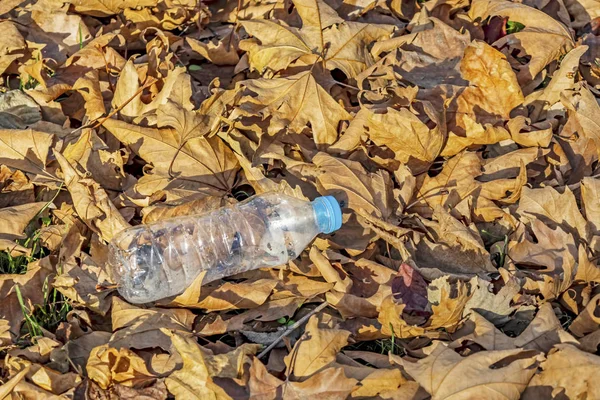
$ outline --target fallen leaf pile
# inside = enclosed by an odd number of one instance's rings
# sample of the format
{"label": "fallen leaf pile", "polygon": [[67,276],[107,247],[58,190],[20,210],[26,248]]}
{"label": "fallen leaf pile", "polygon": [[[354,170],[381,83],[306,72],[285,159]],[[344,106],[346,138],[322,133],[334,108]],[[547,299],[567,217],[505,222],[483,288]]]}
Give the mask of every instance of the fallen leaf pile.
{"label": "fallen leaf pile", "polygon": [[[118,0],[6,0],[0,3],[0,348],[0,399],[454,399],[600,399],[600,2],[593,0]],[[172,217],[210,211],[257,194],[274,191],[306,200],[333,194],[343,207],[343,227],[331,235],[320,235],[299,258],[277,268],[258,269],[201,286],[202,276],[182,295],[147,305],[130,305],[119,296],[107,259],[107,242],[125,227]]]}

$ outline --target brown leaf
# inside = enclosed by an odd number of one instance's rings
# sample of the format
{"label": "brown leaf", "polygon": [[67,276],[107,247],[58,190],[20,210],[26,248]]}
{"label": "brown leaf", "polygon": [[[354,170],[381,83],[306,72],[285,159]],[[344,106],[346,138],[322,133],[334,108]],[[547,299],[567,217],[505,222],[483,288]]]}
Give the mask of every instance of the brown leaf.
{"label": "brown leaf", "polygon": [[285,69],[293,62],[297,60],[303,64],[315,64],[322,56],[324,66],[331,70],[338,68],[348,77],[353,78],[364,69],[373,63],[371,56],[366,49],[370,43],[390,35],[393,30],[393,26],[380,24],[369,24],[345,21],[326,3],[320,0],[295,0],[294,4],[302,20],[302,28],[298,29],[290,28],[278,23],[269,21],[246,21],[242,23],[246,31],[257,39],[241,42],[241,48],[248,52],[251,67],[262,73],[267,67],[275,71]]}
{"label": "brown leaf", "polygon": [[230,398],[223,389],[216,384],[212,378],[207,363],[207,352],[201,348],[193,338],[185,337],[181,336],[163,328],[163,334],[170,336],[174,347],[181,357],[183,364],[182,368],[174,372],[167,378],[165,382],[170,393],[179,399],[228,399]]}
{"label": "brown leaf", "polygon": [[0,130],[0,163],[12,168],[18,169],[48,179],[53,179],[52,175],[46,171],[46,167],[49,151],[54,142],[54,136],[48,133],[35,131],[31,130]]}
{"label": "brown leaf", "polygon": [[[470,314],[469,320],[465,324],[463,328],[456,332],[454,336],[460,336],[448,345],[452,349],[460,348],[467,342],[473,342],[481,346],[486,350],[509,350],[517,347],[514,343],[514,339],[506,335],[498,329],[489,321],[484,317],[475,311]],[[466,331],[468,333],[462,336]]]}
{"label": "brown leaf", "polygon": [[346,399],[356,386],[357,380],[346,377],[342,368],[329,368],[313,375],[303,382],[283,381],[269,374],[266,368],[258,359],[254,359],[251,365],[249,383],[250,399],[255,400],[272,400],[281,398],[292,400],[297,400],[309,398]]}
{"label": "brown leaf", "polygon": [[4,74],[4,73],[14,61],[22,57],[25,52],[26,44],[21,34],[14,23],[10,21],[2,21],[0,24],[0,28],[4,33],[0,42],[0,73]]}
{"label": "brown leaf", "polygon": [[512,399],[517,400],[531,378],[535,374],[538,355],[536,352],[519,350],[482,351],[464,358],[443,343],[438,343],[431,353],[425,358],[416,362],[400,361],[407,373],[432,395],[432,400],[449,398],[466,399],[480,396],[485,390],[487,399]]}
{"label": "brown leaf", "polygon": [[595,295],[587,304],[582,312],[572,322],[568,329],[577,337],[581,337],[600,329],[600,295]]}
{"label": "brown leaf", "polygon": [[460,92],[450,107],[448,114],[456,113],[456,125],[459,129],[455,133],[462,134],[472,121],[495,124],[499,121],[508,119],[511,110],[523,103],[524,99],[515,75],[510,65],[502,54],[484,42],[474,40],[465,50],[464,57],[461,62],[461,73],[464,79],[468,80],[471,85]]}
{"label": "brown leaf", "polygon": [[[310,70],[289,77],[270,79],[255,79],[242,82],[245,97],[242,98],[240,108],[247,115],[260,115],[264,119],[271,117],[269,121],[269,134],[273,135],[285,129],[294,133],[301,133],[310,122],[314,140],[317,145],[326,145],[335,142],[338,136],[338,126],[342,120],[351,120],[351,115],[339,104],[332,97],[317,81]],[[305,101],[310,98],[315,101]]]}
{"label": "brown leaf", "polygon": [[100,185],[90,178],[86,178],[77,172],[66,158],[56,151],[55,156],[61,167],[63,174],[66,186],[73,200],[75,208],[80,218],[95,232],[99,233],[105,241],[110,241],[114,235],[129,227],[129,225],[113,204],[106,192]]}
{"label": "brown leaf", "polygon": [[127,8],[146,7],[152,7],[157,3],[153,0],[124,0],[126,1],[118,0],[75,0],[71,3],[73,6],[75,11],[84,14],[99,17],[105,17],[120,13]]}
{"label": "brown leaf", "polygon": [[548,355],[547,360],[541,363],[542,372],[532,378],[523,395],[523,400],[529,400],[554,397],[553,393],[559,393],[566,398],[595,398],[600,396],[598,385],[595,383],[600,370],[600,357],[582,351],[571,345],[565,344],[556,346],[556,351]]}
{"label": "brown leaf", "polygon": [[237,35],[235,34],[233,28],[226,34],[217,40],[211,40],[210,42],[206,43],[187,37],[186,41],[193,51],[199,54],[206,59],[217,65],[236,65],[239,61],[239,57],[237,51],[238,43]]}
{"label": "brown leaf", "polygon": [[123,184],[126,178],[124,172],[124,157],[122,151],[111,151],[107,144],[91,129],[84,129],[76,142],[70,143],[67,145],[62,154],[69,162],[72,165],[79,165],[85,169],[103,188],[111,190],[121,190]]}
{"label": "brown leaf", "polygon": [[227,282],[222,285],[213,291],[206,297],[196,304],[188,304],[187,307],[192,307],[203,308],[212,311],[217,311],[232,310],[258,307],[265,302],[277,284],[277,281],[268,279],[262,279],[258,281],[237,283]]}
{"label": "brown leaf", "polygon": [[569,188],[566,188],[562,194],[552,187],[548,187],[537,189],[532,189],[525,187],[523,190],[517,213],[526,218],[525,221],[537,218],[553,229],[559,227],[566,232],[573,234],[575,238],[587,238],[586,226],[586,222],[579,211],[575,197]]}
{"label": "brown leaf", "polygon": [[573,40],[568,29],[558,21],[543,12],[519,3],[510,3],[500,0],[474,0],[468,15],[474,19],[479,17],[482,21],[489,16],[494,16],[508,17],[510,21],[516,21],[526,26],[523,30],[503,37],[492,44],[499,49],[507,45],[515,48],[523,55],[531,55],[531,60],[524,65],[517,66],[519,83],[523,85],[530,83],[545,66],[573,47]]}
{"label": "brown leaf", "polygon": [[75,365],[79,367],[82,372],[86,373],[86,365],[91,353],[94,348],[107,344],[111,335],[109,332],[99,331],[94,331],[66,343],[65,349],[69,358]]}
{"label": "brown leaf", "polygon": [[513,302],[513,298],[519,293],[521,286],[516,279],[512,279],[505,283],[503,287],[495,295],[490,289],[490,284],[480,278],[474,278],[476,283],[472,281],[475,288],[473,295],[467,303],[465,307],[465,313],[473,310],[477,312],[495,325],[501,326],[509,320],[509,315],[513,313],[514,309]]}
{"label": "brown leaf", "polygon": [[514,342],[516,346],[525,349],[530,349],[544,352],[548,352],[555,344],[568,342],[577,343],[574,338],[562,329],[560,322],[554,312],[550,303],[545,303],[540,308],[535,318],[520,335],[516,338]]}
{"label": "brown leaf", "polygon": [[600,180],[586,177],[581,181],[581,194],[584,212],[586,219],[592,226],[596,233],[600,231],[600,205],[598,201],[600,197]]}
{"label": "brown leaf", "polygon": [[208,194],[221,195],[230,191],[237,171],[239,167],[237,160],[231,151],[218,137],[207,138],[201,137],[188,140],[182,147],[177,144],[181,142],[178,132],[173,129],[155,129],[132,125],[116,120],[110,119],[104,122],[104,126],[123,143],[127,145],[142,158],[153,165],[152,172],[147,174],[139,180],[137,186],[141,194],[151,195],[157,191],[180,190],[186,192],[195,191],[202,191]]}
{"label": "brown leaf", "polygon": [[391,213],[390,207],[391,197],[391,180],[388,172],[380,170],[376,173],[368,173],[360,163],[333,157],[321,151],[313,159],[314,164],[318,166],[322,172],[317,177],[318,184],[323,189],[319,189],[321,194],[336,194],[338,201],[344,201],[344,206],[356,210],[363,209],[369,214],[386,217]]}
{"label": "brown leaf", "polygon": [[285,357],[285,363],[288,370],[288,374],[297,378],[307,378],[322,369],[326,366],[335,361],[335,357],[342,347],[348,344],[349,331],[338,329],[332,329],[326,326],[322,319],[318,315],[311,317],[307,323],[304,334],[296,343],[291,353]]}
{"label": "brown leaf", "polygon": [[425,216],[431,216],[434,209],[439,205],[446,207],[453,207],[475,190],[480,184],[474,179],[481,174],[481,162],[475,153],[467,152],[463,152],[448,160],[439,174],[434,177],[426,176],[421,185],[417,187],[416,200],[418,200],[411,210]]}
{"label": "brown leaf", "polygon": [[170,350],[170,338],[160,329],[167,329],[175,331],[182,335],[186,334],[191,335],[192,326],[195,316],[191,311],[184,309],[163,309],[159,308],[149,309],[142,309],[127,303],[114,296],[111,310],[113,335],[110,341],[111,347],[120,348],[133,348],[138,349],[159,347],[166,351]]}
{"label": "brown leaf", "polygon": [[573,89],[575,85],[575,76],[579,68],[580,59],[584,53],[588,50],[588,46],[579,46],[570,51],[561,62],[560,67],[554,74],[549,84],[542,90],[536,91],[527,96],[524,103],[525,106],[529,105],[533,105],[533,110],[530,114],[530,118],[535,122],[541,120],[547,110],[560,101],[561,92]]}
{"label": "brown leaf", "polygon": [[[401,75],[403,79],[407,80],[415,85],[420,87],[431,88],[443,83],[463,86],[467,83],[460,77],[459,62],[471,39],[468,32],[459,32],[446,24],[438,18],[430,17],[428,23],[424,23],[419,31],[387,40],[377,42],[373,45],[372,52],[375,57],[379,57],[381,53],[399,47],[395,52],[390,52],[389,56],[393,56],[393,70]],[[377,62],[384,68],[387,56]],[[378,77],[376,73],[366,79],[374,79]],[[375,71],[365,71],[362,76]]]}
{"label": "brown leaf", "polygon": [[[382,110],[371,110],[367,108],[362,108],[353,119],[344,135],[359,135],[367,132],[368,137],[376,144],[380,146],[386,146],[394,152],[397,160],[412,167],[413,172],[417,174],[430,165],[440,153],[445,143],[445,124],[442,117],[438,115],[428,103],[423,103],[424,114],[421,118],[405,108],[398,110],[389,107]],[[425,118],[429,121],[428,125],[421,121]],[[434,128],[430,127],[432,122],[436,124]]]}
{"label": "brown leaf", "polygon": [[135,387],[142,387],[153,382],[155,377],[147,368],[143,359],[130,350],[123,348],[118,350],[107,345],[103,345],[94,348],[91,352],[86,367],[87,373],[89,378],[98,384],[101,388],[106,389],[112,384],[117,383]]}
{"label": "brown leaf", "polygon": [[474,226],[465,226],[441,207],[437,206],[433,214],[438,224],[431,223],[430,227],[434,238],[433,242],[427,238],[423,238],[415,245],[407,246],[417,265],[426,272],[431,272],[431,276],[443,274],[460,274],[464,276],[484,272],[493,272],[497,269],[492,265],[489,252],[485,248],[483,241]]}

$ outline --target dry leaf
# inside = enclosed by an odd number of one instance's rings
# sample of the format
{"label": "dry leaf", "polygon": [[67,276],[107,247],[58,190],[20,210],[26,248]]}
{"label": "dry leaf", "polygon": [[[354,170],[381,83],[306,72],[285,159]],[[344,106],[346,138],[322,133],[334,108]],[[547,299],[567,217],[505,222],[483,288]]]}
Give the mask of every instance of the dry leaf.
{"label": "dry leaf", "polygon": [[520,350],[482,351],[466,357],[462,357],[452,349],[439,342],[432,352],[425,358],[416,362],[400,361],[407,373],[432,395],[432,399],[444,399],[448,398],[467,399],[486,393],[485,397],[491,399],[511,399],[518,400],[530,379],[535,374],[538,355],[536,352]]}
{"label": "dry leaf", "polygon": [[[332,144],[338,138],[338,127],[341,121],[350,120],[352,116],[339,104],[330,95],[317,81],[311,70],[288,77],[271,79],[256,79],[240,83],[244,89],[244,96],[241,101],[240,110],[247,115],[260,115],[264,120],[270,116],[268,134],[274,135],[283,130],[301,134],[309,123],[313,131],[314,142],[318,145]],[[307,98],[315,99],[307,102]]]}
{"label": "dry leaf", "polygon": [[323,327],[324,323],[322,319],[317,316],[312,316],[307,323],[304,334],[296,343],[291,353],[284,359],[289,374],[297,378],[307,378],[320,370],[334,361],[337,353],[348,343],[349,331],[338,329],[332,329],[327,327]]}
{"label": "dry leaf", "polygon": [[557,346],[555,352],[548,355],[547,360],[541,363],[542,372],[532,378],[523,395],[525,400],[554,397],[554,393],[570,398],[595,398],[600,396],[595,380],[598,376],[600,365],[600,357],[582,351],[571,345],[566,344]]}
{"label": "dry leaf", "polygon": [[130,226],[128,224],[112,202],[105,190],[101,188],[99,184],[92,179],[83,177],[75,170],[68,160],[59,153],[54,154],[63,171],[66,186],[73,199],[75,209],[78,213],[79,217],[94,231],[100,234],[104,240],[109,241],[118,233]]}

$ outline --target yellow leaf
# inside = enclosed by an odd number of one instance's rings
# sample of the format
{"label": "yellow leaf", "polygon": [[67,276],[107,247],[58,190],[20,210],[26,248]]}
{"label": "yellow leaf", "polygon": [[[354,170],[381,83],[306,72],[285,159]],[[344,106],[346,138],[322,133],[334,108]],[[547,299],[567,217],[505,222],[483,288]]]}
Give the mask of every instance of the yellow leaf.
{"label": "yellow leaf", "polygon": [[297,378],[304,378],[309,377],[334,361],[341,348],[348,344],[349,331],[338,329],[327,328],[320,316],[312,316],[307,323],[303,336],[299,339],[289,355],[285,357],[284,361],[288,369],[288,374],[292,375]]}

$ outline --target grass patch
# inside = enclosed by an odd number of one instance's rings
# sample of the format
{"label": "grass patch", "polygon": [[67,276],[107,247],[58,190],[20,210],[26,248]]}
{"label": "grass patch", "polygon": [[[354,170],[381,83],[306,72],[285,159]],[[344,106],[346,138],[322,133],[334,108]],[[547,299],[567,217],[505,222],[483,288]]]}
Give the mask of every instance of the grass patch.
{"label": "grass patch", "polygon": [[15,288],[19,302],[25,321],[25,323],[21,330],[22,334],[19,341],[26,341],[38,336],[43,336],[43,329],[54,333],[61,322],[66,321],[67,313],[73,309],[60,292],[58,292],[55,288],[51,288],[47,277],[43,286],[44,300],[42,304],[36,304],[30,309],[26,306],[20,290],[19,286],[15,284]]}

